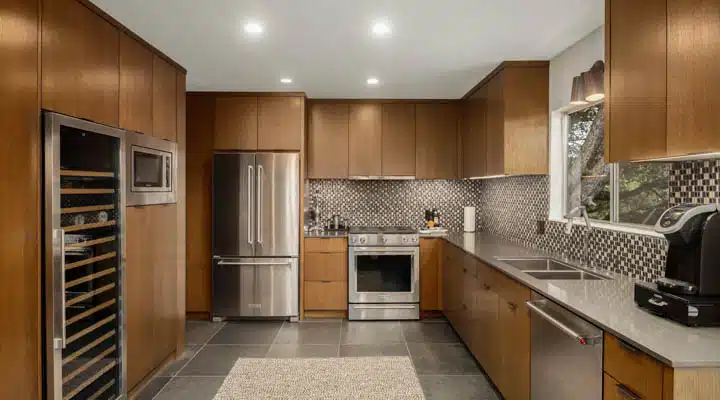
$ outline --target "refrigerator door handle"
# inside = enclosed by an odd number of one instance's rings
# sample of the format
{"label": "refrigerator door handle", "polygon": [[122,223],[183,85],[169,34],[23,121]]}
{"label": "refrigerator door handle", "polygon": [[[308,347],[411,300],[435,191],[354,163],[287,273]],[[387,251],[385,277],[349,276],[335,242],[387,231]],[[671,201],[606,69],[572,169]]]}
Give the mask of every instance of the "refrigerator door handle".
{"label": "refrigerator door handle", "polygon": [[55,259],[54,266],[53,293],[57,300],[53,303],[57,305],[53,313],[53,319],[55,336],[59,332],[61,337],[53,337],[53,348],[58,351],[66,348],[66,319],[65,272],[65,233],[64,229],[54,229],[53,240],[53,254]]}
{"label": "refrigerator door handle", "polygon": [[262,237],[263,233],[262,230],[262,223],[263,215],[262,211],[263,189],[263,181],[264,169],[262,165],[258,165],[257,168],[257,206],[256,204],[257,212],[256,218],[257,222],[257,242],[262,245],[263,241]]}
{"label": "refrigerator door handle", "polygon": [[[254,169],[251,164],[248,168],[248,183],[247,181],[248,189],[248,193],[247,210],[248,216],[252,216],[253,200],[253,187]],[[249,218],[248,223],[248,243],[252,246],[254,241],[253,234],[253,223],[252,218]]]}
{"label": "refrigerator door handle", "polygon": [[293,262],[253,262],[231,261],[226,261],[222,260],[217,263],[218,266],[282,266],[284,265],[291,266]]}

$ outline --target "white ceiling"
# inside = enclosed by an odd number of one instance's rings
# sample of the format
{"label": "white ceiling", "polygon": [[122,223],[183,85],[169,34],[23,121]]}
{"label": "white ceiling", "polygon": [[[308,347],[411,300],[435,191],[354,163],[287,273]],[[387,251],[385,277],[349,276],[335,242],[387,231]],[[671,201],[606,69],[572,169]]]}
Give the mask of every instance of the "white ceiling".
{"label": "white ceiling", "polygon": [[[124,0],[93,0],[98,6],[188,69],[188,90],[229,91],[304,91],[312,98],[460,98],[502,60],[549,59],[603,24],[604,16],[604,0]],[[378,19],[386,19],[392,22],[392,36],[377,39],[371,35],[371,24]],[[249,38],[241,28],[247,20],[263,22],[265,31],[260,38]],[[370,76],[379,77],[381,85],[369,88],[364,81]],[[295,80],[291,85],[281,84],[279,80],[287,75]]]}

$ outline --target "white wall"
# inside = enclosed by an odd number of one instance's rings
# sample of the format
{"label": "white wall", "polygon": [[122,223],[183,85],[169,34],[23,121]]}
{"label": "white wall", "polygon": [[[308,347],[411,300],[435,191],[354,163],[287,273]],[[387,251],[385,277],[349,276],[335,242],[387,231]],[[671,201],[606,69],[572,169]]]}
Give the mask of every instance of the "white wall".
{"label": "white wall", "polygon": [[553,111],[569,104],[571,95],[572,83],[573,77],[589,69],[596,60],[604,60],[605,43],[604,45],[604,26],[594,31],[584,38],[551,59],[549,68],[550,80],[550,111]]}

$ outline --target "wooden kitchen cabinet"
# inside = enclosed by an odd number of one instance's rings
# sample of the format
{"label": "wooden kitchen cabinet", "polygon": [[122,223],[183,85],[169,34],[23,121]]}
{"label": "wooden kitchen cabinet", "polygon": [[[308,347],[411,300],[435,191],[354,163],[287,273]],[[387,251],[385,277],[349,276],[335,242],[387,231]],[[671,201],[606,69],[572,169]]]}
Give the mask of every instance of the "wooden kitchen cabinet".
{"label": "wooden kitchen cabinet", "polygon": [[349,176],[380,176],[382,172],[382,108],[380,104],[365,103],[349,104]]}
{"label": "wooden kitchen cabinet", "polygon": [[663,368],[662,364],[637,349],[606,332],[604,338],[604,371],[629,390],[643,399],[661,399],[663,395]]}
{"label": "wooden kitchen cabinet", "polygon": [[[689,113],[694,120],[694,112],[683,107],[694,107],[682,101],[671,108],[667,103],[666,90],[674,79],[683,87],[689,88],[692,80],[690,76],[672,76],[671,68],[674,64],[668,59],[667,12],[665,0],[649,0],[637,2],[629,2],[621,0],[606,0],[608,21],[606,25],[606,98],[604,107],[606,150],[606,161],[611,162],[666,156],[666,139],[667,127],[674,133],[689,129],[690,121],[686,120],[679,126],[666,125],[672,119],[669,114],[678,115]],[[687,48],[683,48],[684,59]]]}
{"label": "wooden kitchen cabinet", "polygon": [[177,86],[176,72],[174,66],[159,56],[154,54],[153,65],[153,128],[152,133],[155,137],[173,142],[177,140]]}
{"label": "wooden kitchen cabinet", "polygon": [[153,54],[149,49],[127,34],[123,33],[120,36],[120,51],[119,56],[120,70],[119,99],[119,127],[125,129],[150,135],[153,133]]}
{"label": "wooden kitchen cabinet", "polygon": [[415,105],[408,103],[386,103],[382,105],[382,117],[381,174],[384,176],[415,176],[416,172],[415,149],[416,142],[415,137]]}
{"label": "wooden kitchen cabinet", "polygon": [[499,374],[500,376],[496,383],[507,400],[521,399],[530,400],[530,358],[531,352],[530,319],[525,302],[530,299],[530,289],[513,281],[508,278],[502,277],[505,282],[500,284],[505,290],[499,294],[500,298],[498,308],[499,313],[500,343],[502,358],[502,365]]}
{"label": "wooden kitchen cabinet", "polygon": [[[716,41],[720,34],[720,3],[713,0],[674,0],[667,2],[667,151],[669,156],[684,155],[701,152],[713,152],[720,151],[720,135],[717,130],[720,120],[720,115],[717,111],[720,106],[716,88],[720,77],[720,66],[716,63],[720,53],[720,44]],[[656,23],[661,26],[662,21],[650,20],[645,15],[644,24]],[[648,79],[646,89],[663,82],[655,80],[652,82]],[[666,3],[656,0],[650,2],[658,9]],[[656,13],[659,19],[662,13],[658,10]],[[660,28],[656,28],[655,32],[659,34]]]}
{"label": "wooden kitchen cabinet", "polygon": [[289,151],[300,151],[304,140],[305,102],[304,97],[298,96],[292,97],[276,96],[266,97],[260,96],[257,100],[257,149],[261,151],[274,151],[278,150]]}
{"label": "wooden kitchen cabinet", "polygon": [[313,103],[310,108],[310,116],[308,138],[308,151],[307,158],[308,178],[315,179],[348,178],[349,174],[348,154],[349,150],[349,104],[327,103]]}
{"label": "wooden kitchen cabinet", "polygon": [[458,104],[454,103],[425,103],[416,105],[416,178],[421,179],[455,179],[459,178],[457,157],[458,153],[457,140],[459,115]]}
{"label": "wooden kitchen cabinet", "polygon": [[231,96],[229,97],[219,96],[215,98],[214,150],[238,150],[253,151],[258,149],[258,101],[257,97],[251,97]]}
{"label": "wooden kitchen cabinet", "polygon": [[42,0],[41,49],[42,58],[41,69],[42,91],[42,108],[116,127],[119,126],[119,32],[114,26],[76,0]]}
{"label": "wooden kitchen cabinet", "polygon": [[348,251],[346,238],[306,238],[304,242],[304,253],[302,265],[303,293],[303,309],[307,312],[347,311],[348,305]]}
{"label": "wooden kitchen cabinet", "polygon": [[153,291],[154,327],[153,346],[155,366],[159,365],[175,351],[176,346],[177,312],[177,212],[175,204],[164,204],[166,205],[152,206],[148,207],[151,223],[150,230],[152,234],[144,245],[152,247]]}
{"label": "wooden kitchen cabinet", "polygon": [[466,178],[481,177],[486,175],[486,133],[487,111],[487,87],[482,87],[478,92],[462,103],[462,107],[460,127],[461,144],[462,154],[462,177]]}
{"label": "wooden kitchen cabinet", "polygon": [[430,238],[420,238],[420,307],[421,311],[431,311],[442,310],[441,260],[442,256],[442,239]]}

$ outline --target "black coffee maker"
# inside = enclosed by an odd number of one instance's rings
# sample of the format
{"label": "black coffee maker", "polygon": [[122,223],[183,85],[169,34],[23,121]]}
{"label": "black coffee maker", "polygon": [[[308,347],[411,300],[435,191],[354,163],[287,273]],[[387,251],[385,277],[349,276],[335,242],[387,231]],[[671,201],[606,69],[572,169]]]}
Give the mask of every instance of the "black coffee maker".
{"label": "black coffee maker", "polygon": [[656,231],[663,234],[669,243],[665,276],[657,280],[655,284],[639,283],[635,284],[635,300],[638,305],[652,312],[691,326],[711,326],[720,325],[720,209],[718,205],[681,204],[667,210],[660,218],[655,227]]}

